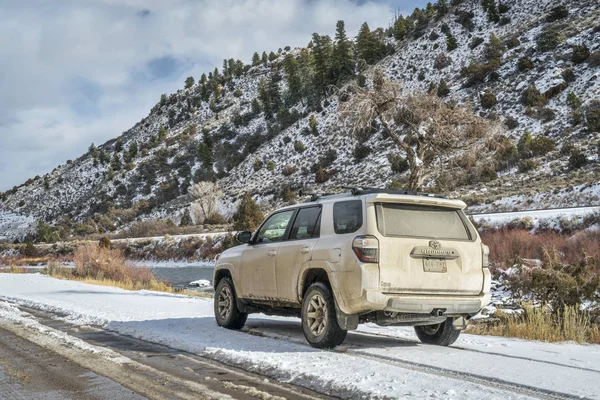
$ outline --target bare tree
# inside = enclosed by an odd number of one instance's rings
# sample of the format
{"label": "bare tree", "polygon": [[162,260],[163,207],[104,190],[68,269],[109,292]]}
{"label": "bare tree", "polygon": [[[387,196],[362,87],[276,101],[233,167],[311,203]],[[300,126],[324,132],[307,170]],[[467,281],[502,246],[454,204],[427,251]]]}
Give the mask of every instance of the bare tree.
{"label": "bare tree", "polygon": [[353,84],[346,90],[353,95],[348,101],[341,103],[341,118],[352,125],[352,134],[356,135],[379,124],[383,130],[405,156],[409,167],[408,190],[421,190],[426,180],[442,170],[445,165],[452,167],[452,154],[459,150],[466,150],[472,152],[485,151],[486,139],[500,132],[500,126],[475,115],[467,105],[448,104],[438,97],[425,94],[402,96],[400,85],[385,78],[377,69],[374,73],[372,87],[363,88]]}
{"label": "bare tree", "polygon": [[214,213],[218,202],[223,195],[222,191],[216,183],[207,181],[197,183],[190,187],[189,192],[190,195],[194,200],[192,204],[192,213],[196,224],[202,223]]}

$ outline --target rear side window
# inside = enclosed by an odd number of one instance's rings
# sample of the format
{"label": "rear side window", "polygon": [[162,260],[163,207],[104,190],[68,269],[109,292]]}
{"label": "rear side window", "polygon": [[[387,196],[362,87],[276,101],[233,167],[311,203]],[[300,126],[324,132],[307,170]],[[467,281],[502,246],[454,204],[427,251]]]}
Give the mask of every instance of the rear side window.
{"label": "rear side window", "polygon": [[298,240],[311,238],[319,236],[320,231],[319,227],[320,223],[320,219],[321,207],[311,207],[309,208],[304,208],[299,210],[290,234],[290,240]]}
{"label": "rear side window", "polygon": [[471,234],[460,211],[454,209],[442,207],[413,205],[382,203],[378,203],[376,206],[377,223],[380,233],[386,236],[417,237],[437,239],[458,240],[472,240]]}
{"label": "rear side window", "polygon": [[363,225],[363,209],[361,200],[352,200],[348,201],[338,202],[333,205],[333,216],[334,230],[336,234],[344,234],[356,232]]}

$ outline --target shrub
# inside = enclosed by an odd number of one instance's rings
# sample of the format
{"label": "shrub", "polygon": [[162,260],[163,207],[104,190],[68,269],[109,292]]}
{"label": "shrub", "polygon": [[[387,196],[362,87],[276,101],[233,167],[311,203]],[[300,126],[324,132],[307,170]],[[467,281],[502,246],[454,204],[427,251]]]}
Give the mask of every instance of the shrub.
{"label": "shrub", "polygon": [[318,183],[323,183],[329,180],[329,176],[326,170],[321,167],[319,167],[315,173],[315,182]]}
{"label": "shrub", "polygon": [[435,30],[432,30],[429,36],[429,40],[433,41],[437,40],[440,36]]}
{"label": "shrub", "polygon": [[520,58],[519,59],[517,63],[517,67],[520,72],[522,72],[533,69],[534,67],[533,61],[528,57],[524,56]]}
{"label": "shrub", "polygon": [[519,40],[516,36],[511,36],[506,42],[506,46],[508,49],[512,49],[517,47],[521,44]]}
{"label": "shrub", "polygon": [[436,56],[436,59],[434,63],[434,67],[439,70],[441,70],[447,67],[451,62],[451,60],[443,51]]}
{"label": "shrub", "polygon": [[267,163],[267,169],[268,171],[272,171],[274,170],[276,166],[274,162],[271,160],[270,159]]}
{"label": "shrub", "polygon": [[282,140],[284,144],[289,144],[291,142],[291,138],[288,136],[283,136]]}
{"label": "shrub", "polygon": [[494,33],[490,34],[489,42],[485,46],[483,53],[484,56],[487,61],[500,60],[504,54],[506,48],[504,45]]}
{"label": "shrub", "polygon": [[479,178],[481,182],[490,182],[497,179],[498,175],[496,171],[493,167],[493,166],[488,164],[488,165],[483,166],[479,174]]}
{"label": "shrub", "polygon": [[523,160],[519,161],[518,165],[518,169],[520,173],[525,173],[533,170],[537,168],[539,164],[534,160],[528,159],[527,160]]}
{"label": "shrub", "polygon": [[531,85],[522,93],[521,98],[521,103],[526,106],[535,107],[537,106],[542,107],[546,105],[547,101],[545,98],[534,85]]}
{"label": "shrub", "polygon": [[20,254],[25,257],[37,257],[38,255],[38,251],[36,247],[31,242],[27,242],[24,246],[19,249]]}
{"label": "shrub", "polygon": [[297,168],[298,167],[292,166],[285,166],[282,170],[282,174],[285,176],[289,176],[296,172]]}
{"label": "shrub", "polygon": [[572,91],[568,93],[567,98],[567,104],[571,109],[575,110],[580,108],[582,104],[581,99],[580,101],[579,97]]}
{"label": "shrub", "polygon": [[156,283],[156,279],[148,268],[135,267],[133,264],[126,260],[122,251],[101,247],[97,244],[87,244],[77,248],[74,253],[75,268],[74,273],[77,277],[94,279],[99,280],[110,280],[125,283],[132,283],[136,285],[146,286],[151,285],[153,281]]}
{"label": "shrub", "polygon": [[568,15],[568,10],[566,6],[562,5],[552,8],[549,14],[547,15],[546,20],[549,22],[553,22],[562,19],[566,18]]}
{"label": "shrub", "polygon": [[451,33],[447,33],[446,36],[447,36],[446,43],[447,47],[447,51],[450,52],[456,49],[458,46],[456,39]]}
{"label": "shrub", "polygon": [[479,46],[480,45],[485,41],[482,37],[474,37],[471,41],[469,45],[469,48],[472,50]]}
{"label": "shrub", "polygon": [[405,158],[398,154],[389,153],[388,156],[388,162],[389,160],[391,170],[396,173],[400,174],[408,170],[409,166],[408,162]]}
{"label": "shrub", "polygon": [[256,158],[253,164],[253,168],[255,172],[261,170],[263,166],[263,161],[257,158]]}
{"label": "shrub", "polygon": [[358,160],[361,160],[365,158],[369,155],[371,151],[370,147],[367,146],[363,144],[360,143],[355,146],[353,153],[354,157]]}
{"label": "shrub", "polygon": [[573,82],[575,79],[575,75],[572,69],[571,68],[567,68],[562,71],[561,75],[564,81],[568,83],[569,82]]}
{"label": "shrub", "polygon": [[592,67],[596,67],[600,66],[600,51],[595,51],[597,52],[592,53],[589,58],[588,61],[589,66]]}
{"label": "shrub", "polygon": [[242,199],[236,211],[233,216],[233,229],[240,231],[253,231],[257,229],[264,218],[264,215],[257,203],[251,196],[247,194]]}
{"label": "shrub", "polygon": [[314,136],[318,136],[319,134],[318,127],[318,123],[314,114],[311,114],[311,116],[309,120],[309,127],[311,132]]}
{"label": "shrub", "polygon": [[556,147],[556,143],[552,139],[542,136],[537,136],[533,138],[529,144],[529,149],[534,156],[545,156],[548,152],[553,151]]}
{"label": "shrub", "polygon": [[560,154],[570,156],[576,148],[575,147],[572,143],[568,142],[567,142],[565,143],[564,143],[560,150]]}
{"label": "shrub", "polygon": [[537,37],[536,42],[538,50],[542,52],[553,50],[559,45],[563,42],[564,38],[561,33],[554,29],[546,29]]}
{"label": "shrub", "polygon": [[538,110],[538,118],[542,120],[544,122],[548,122],[554,120],[555,116],[555,113],[551,108],[545,107]]}
{"label": "shrub", "polygon": [[590,51],[588,47],[584,44],[585,45],[577,45],[573,46],[571,59],[573,63],[578,64],[582,63],[586,60],[587,60],[590,55]]}
{"label": "shrub", "polygon": [[492,90],[487,89],[481,96],[481,105],[484,109],[488,109],[492,107],[497,103],[497,99],[495,95],[490,91]]}
{"label": "shrub", "polygon": [[440,97],[444,97],[448,95],[450,91],[445,80],[442,77],[437,88],[437,95]]}
{"label": "shrub", "polygon": [[585,108],[585,121],[586,119],[588,129],[592,132],[600,132],[600,100],[592,100]]}
{"label": "shrub", "polygon": [[468,66],[461,69],[461,75],[467,79],[465,86],[469,87],[482,82],[500,65],[496,62],[480,64],[473,61]]}
{"label": "shrub", "polygon": [[221,214],[215,211],[214,211],[208,215],[203,222],[206,225],[222,225],[227,224],[227,221],[225,217]]}
{"label": "shrub", "polygon": [[112,243],[110,239],[106,236],[102,236],[104,237],[100,238],[99,243],[98,243],[101,248],[112,249]]}
{"label": "shrub", "polygon": [[587,163],[587,159],[585,155],[578,150],[573,150],[570,157],[569,158],[569,167],[571,170],[578,169],[582,167]]}
{"label": "shrub", "polygon": [[505,126],[510,130],[512,130],[518,127],[519,125],[519,121],[510,115],[506,117],[504,121]]}
{"label": "shrub", "polygon": [[241,97],[243,94],[243,93],[240,89],[236,89],[233,93],[233,95],[237,98]]}
{"label": "shrub", "polygon": [[295,151],[299,153],[303,153],[306,149],[306,146],[300,141],[295,141],[294,146]]}
{"label": "shrub", "polygon": [[283,201],[289,204],[294,204],[296,203],[297,193],[290,188],[291,187],[286,186],[282,192],[281,195]]}

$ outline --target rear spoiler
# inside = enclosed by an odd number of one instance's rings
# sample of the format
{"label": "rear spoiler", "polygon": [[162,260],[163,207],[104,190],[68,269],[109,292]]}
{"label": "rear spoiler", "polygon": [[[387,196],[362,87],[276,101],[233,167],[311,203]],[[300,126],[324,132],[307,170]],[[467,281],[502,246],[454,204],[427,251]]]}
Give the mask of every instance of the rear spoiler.
{"label": "rear spoiler", "polygon": [[367,203],[375,203],[379,202],[388,203],[413,204],[420,205],[427,205],[443,207],[462,210],[468,206],[462,200],[452,200],[443,198],[409,195],[398,195],[383,193],[378,193],[366,196]]}

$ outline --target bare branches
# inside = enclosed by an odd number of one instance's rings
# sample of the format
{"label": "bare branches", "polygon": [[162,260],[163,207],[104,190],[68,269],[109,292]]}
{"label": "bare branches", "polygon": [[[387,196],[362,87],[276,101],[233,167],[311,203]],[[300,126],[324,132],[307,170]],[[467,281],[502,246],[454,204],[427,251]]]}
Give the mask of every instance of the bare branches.
{"label": "bare branches", "polygon": [[450,104],[438,97],[425,94],[402,96],[399,84],[386,79],[380,71],[375,71],[371,88],[353,85],[346,88],[353,95],[350,100],[340,105],[341,117],[351,125],[351,133],[354,135],[361,130],[368,129],[375,123],[379,123],[389,137],[405,155],[410,168],[408,188],[412,190],[420,190],[426,179],[434,175],[452,158],[452,154],[458,150],[483,151],[486,139],[501,132],[500,126],[475,115],[468,105]]}
{"label": "bare branches", "polygon": [[223,195],[222,191],[216,183],[206,181],[197,183],[190,187],[189,192],[190,195],[194,200],[192,207],[193,216],[196,224],[202,223],[214,213],[219,200]]}

